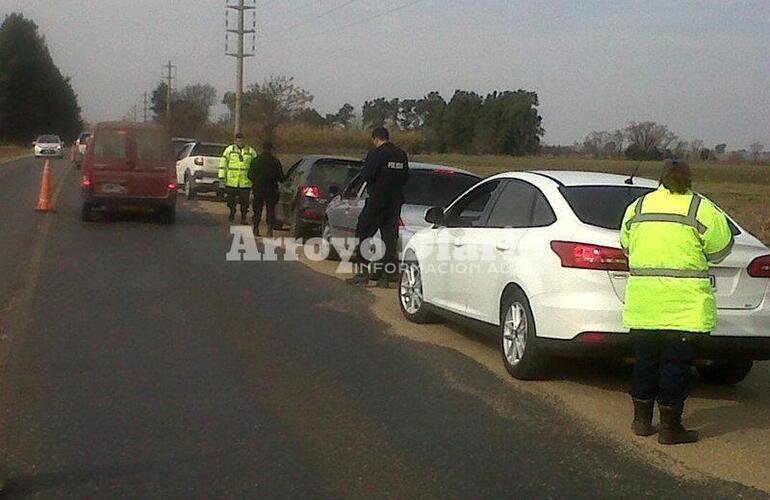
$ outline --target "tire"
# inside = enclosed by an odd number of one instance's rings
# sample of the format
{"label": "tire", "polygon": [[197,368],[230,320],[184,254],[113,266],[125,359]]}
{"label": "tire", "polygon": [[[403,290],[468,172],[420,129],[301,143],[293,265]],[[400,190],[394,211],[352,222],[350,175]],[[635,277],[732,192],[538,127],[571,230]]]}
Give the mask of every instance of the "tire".
{"label": "tire", "polygon": [[91,210],[92,208],[90,204],[84,203],[81,208],[81,220],[84,222],[91,222],[92,219],[91,214]]}
{"label": "tire", "polygon": [[304,238],[305,234],[304,228],[301,222],[299,211],[295,209],[292,216],[289,233],[290,237],[298,239]]}
{"label": "tire", "polygon": [[548,360],[538,342],[535,321],[527,297],[520,288],[510,288],[505,292],[501,301],[500,320],[500,347],[501,355],[505,368],[512,377],[522,380],[534,380],[542,378]]}
{"label": "tire", "polygon": [[221,201],[222,200],[225,198],[225,193],[223,190],[219,189],[217,189],[216,194],[216,199]]}
{"label": "tire", "polygon": [[171,225],[175,224],[175,212],[176,214],[175,206],[163,209],[159,212],[159,219],[161,223],[167,225]]}
{"label": "tire", "polygon": [[745,379],[749,374],[753,366],[753,361],[748,360],[740,360],[738,361],[716,362],[710,365],[697,366],[696,369],[702,378],[709,383],[717,385],[734,385],[739,383]]}
{"label": "tire", "polygon": [[196,200],[196,194],[194,184],[190,175],[185,175],[185,186],[186,198],[189,200]]}
{"label": "tire", "polygon": [[335,261],[339,261],[340,257],[334,246],[332,245],[331,238],[331,228],[329,224],[328,219],[325,218],[322,225],[321,237],[326,243],[329,247],[329,251],[328,255],[327,260]]}
{"label": "tire", "polygon": [[440,323],[440,318],[426,308],[423,294],[421,273],[419,265],[412,254],[409,259],[404,263],[406,264],[399,274],[398,292],[399,294],[399,306],[404,317],[410,322],[420,324]]}

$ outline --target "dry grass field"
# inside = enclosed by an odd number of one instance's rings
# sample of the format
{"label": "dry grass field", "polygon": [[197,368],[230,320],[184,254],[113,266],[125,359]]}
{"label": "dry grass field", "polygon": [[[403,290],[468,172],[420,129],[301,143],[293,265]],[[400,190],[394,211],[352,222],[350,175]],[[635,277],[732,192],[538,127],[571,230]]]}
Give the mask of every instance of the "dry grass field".
{"label": "dry grass field", "polygon": [[26,154],[31,154],[31,147],[27,148],[22,147],[15,145],[0,145],[0,161],[25,155]]}
{"label": "dry grass field", "polygon": [[[733,217],[746,229],[766,243],[770,245],[770,166],[747,164],[734,165],[714,162],[692,163],[695,189],[713,200]],[[505,171],[530,169],[598,171],[628,175],[638,166],[640,162],[601,159],[461,155],[456,154],[435,154],[431,155],[412,155],[411,160],[463,168],[486,176]],[[637,176],[657,179],[662,162],[642,162]],[[280,154],[281,158],[287,168],[302,155],[296,154]],[[362,151],[355,154],[346,153],[346,156],[363,157],[366,153]]]}

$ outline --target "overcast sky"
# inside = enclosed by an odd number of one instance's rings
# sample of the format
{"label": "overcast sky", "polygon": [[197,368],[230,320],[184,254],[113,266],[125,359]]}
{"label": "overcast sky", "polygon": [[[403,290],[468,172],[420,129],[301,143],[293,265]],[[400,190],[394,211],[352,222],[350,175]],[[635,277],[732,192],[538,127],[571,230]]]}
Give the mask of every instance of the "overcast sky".
{"label": "overcast sky", "polygon": [[[359,111],[364,100],[380,97],[418,97],[437,89],[448,99],[456,88],[486,93],[496,89],[529,89],[539,93],[547,143],[570,144],[592,130],[621,128],[630,120],[652,120],[664,123],[685,139],[700,138],[710,145],[725,141],[734,150],[758,140],[770,148],[770,1],[707,1],[343,0],[257,0],[257,55],[246,63],[246,83],[261,81],[270,74],[295,76],[297,83],[315,95],[314,106],[322,113],[333,112],[348,101]],[[70,76],[88,122],[121,117],[159,82],[163,66],[170,58],[178,68],[178,87],[197,82],[212,83],[221,94],[234,87],[234,60],[224,56],[225,0],[0,0],[0,16],[18,10],[38,23],[61,70]],[[407,6],[379,18],[369,18],[402,6]]]}

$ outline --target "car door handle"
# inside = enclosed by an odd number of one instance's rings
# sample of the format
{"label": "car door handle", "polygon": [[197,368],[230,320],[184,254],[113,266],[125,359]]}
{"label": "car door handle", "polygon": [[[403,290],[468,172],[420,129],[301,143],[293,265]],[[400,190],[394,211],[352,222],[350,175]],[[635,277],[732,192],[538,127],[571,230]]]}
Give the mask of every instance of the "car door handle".
{"label": "car door handle", "polygon": [[461,247],[465,245],[464,241],[460,238],[454,238],[453,241],[453,245],[456,247]]}
{"label": "car door handle", "polygon": [[498,241],[496,245],[496,249],[500,251],[506,251],[510,250],[511,246],[509,241],[505,240],[500,240],[502,241]]}

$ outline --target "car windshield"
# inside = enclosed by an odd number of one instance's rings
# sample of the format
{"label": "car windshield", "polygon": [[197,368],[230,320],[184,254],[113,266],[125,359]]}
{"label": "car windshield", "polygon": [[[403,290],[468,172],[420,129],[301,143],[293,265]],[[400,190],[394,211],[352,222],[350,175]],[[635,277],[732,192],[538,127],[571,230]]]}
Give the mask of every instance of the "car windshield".
{"label": "car windshield", "polygon": [[328,188],[333,185],[338,187],[347,185],[362,169],[362,164],[357,162],[331,161],[323,160],[315,163],[312,167],[308,177],[307,183],[316,186],[326,194],[328,194]]}
{"label": "car windshield", "polygon": [[59,143],[60,141],[59,137],[55,135],[43,135],[38,137],[37,142],[40,143],[48,144],[53,143]]}
{"label": "car windshield", "polygon": [[[619,230],[627,207],[638,198],[654,190],[653,188],[633,186],[570,186],[561,188],[560,190],[576,215],[582,222],[590,225],[608,229]],[[733,235],[739,235],[741,230],[728,218],[728,223]]]}
{"label": "car windshield", "polygon": [[194,147],[190,156],[220,157],[221,157],[223,153],[226,146],[222,145],[198,144],[194,146]]}
{"label": "car windshield", "polygon": [[405,204],[445,207],[458,196],[480,180],[480,178],[475,176],[456,172],[449,170],[415,170],[410,170],[410,175],[404,190]]}

